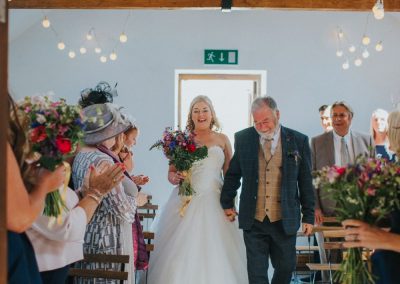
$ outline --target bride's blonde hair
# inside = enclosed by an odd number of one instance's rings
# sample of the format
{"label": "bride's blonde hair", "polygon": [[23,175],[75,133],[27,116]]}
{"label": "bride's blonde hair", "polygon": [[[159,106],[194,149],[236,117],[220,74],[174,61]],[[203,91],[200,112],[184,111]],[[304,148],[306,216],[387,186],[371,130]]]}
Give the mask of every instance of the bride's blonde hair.
{"label": "bride's blonde hair", "polygon": [[195,126],[195,125],[192,119],[192,113],[194,106],[196,103],[203,102],[207,104],[211,111],[211,113],[212,117],[210,125],[210,129],[216,131],[220,130],[220,125],[218,120],[216,116],[215,110],[211,101],[208,96],[200,95],[194,98],[191,102],[187,120],[186,129],[193,131]]}

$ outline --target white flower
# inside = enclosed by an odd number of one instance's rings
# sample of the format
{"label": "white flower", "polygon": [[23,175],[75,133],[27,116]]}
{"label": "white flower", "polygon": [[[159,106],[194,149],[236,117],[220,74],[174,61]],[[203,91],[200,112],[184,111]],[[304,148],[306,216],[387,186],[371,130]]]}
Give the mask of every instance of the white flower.
{"label": "white flower", "polygon": [[36,118],[37,122],[40,122],[38,123],[42,124],[46,122],[46,118],[45,116],[41,114],[37,114]]}

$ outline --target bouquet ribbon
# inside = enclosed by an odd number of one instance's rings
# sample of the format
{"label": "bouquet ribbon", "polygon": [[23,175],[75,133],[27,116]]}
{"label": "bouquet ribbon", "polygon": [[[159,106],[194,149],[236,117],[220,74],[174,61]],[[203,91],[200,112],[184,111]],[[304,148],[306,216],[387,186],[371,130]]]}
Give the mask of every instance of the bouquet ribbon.
{"label": "bouquet ribbon", "polygon": [[181,206],[179,210],[180,217],[184,217],[186,211],[191,201],[193,194],[194,193],[187,190],[190,187],[191,189],[191,184],[190,186],[192,176],[192,170],[182,172],[185,174],[185,178],[181,184],[179,186],[179,193],[178,193],[181,197]]}

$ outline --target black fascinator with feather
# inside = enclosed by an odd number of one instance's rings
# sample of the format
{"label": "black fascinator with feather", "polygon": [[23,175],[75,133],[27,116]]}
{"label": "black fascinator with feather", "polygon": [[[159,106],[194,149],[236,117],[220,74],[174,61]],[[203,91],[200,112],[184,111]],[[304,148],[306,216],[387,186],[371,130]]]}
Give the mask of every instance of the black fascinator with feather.
{"label": "black fascinator with feather", "polygon": [[112,89],[108,82],[102,81],[97,84],[95,88],[87,88],[81,91],[81,97],[79,101],[79,105],[83,108],[84,108],[90,105],[96,104],[113,103],[113,98],[117,96],[118,95],[116,90],[117,84],[117,82],[114,87]]}

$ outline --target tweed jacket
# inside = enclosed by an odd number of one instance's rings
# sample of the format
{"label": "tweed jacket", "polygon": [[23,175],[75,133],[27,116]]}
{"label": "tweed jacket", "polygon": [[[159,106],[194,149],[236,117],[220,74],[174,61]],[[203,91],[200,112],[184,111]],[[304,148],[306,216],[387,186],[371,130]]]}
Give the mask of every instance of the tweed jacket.
{"label": "tweed jacket", "polygon": [[[294,130],[282,126],[281,131],[282,165],[281,199],[282,219],[283,229],[288,236],[296,233],[300,226],[300,222],[314,224],[314,195],[311,172],[311,158],[308,137]],[[254,127],[250,127],[235,134],[234,153],[228,170],[225,177],[220,199],[222,207],[226,209],[234,207],[234,199],[236,196],[238,188],[242,186],[240,198],[239,215],[239,227],[245,230],[250,230],[254,222],[255,218],[256,205],[258,188],[258,153],[260,145],[259,136]]]}

